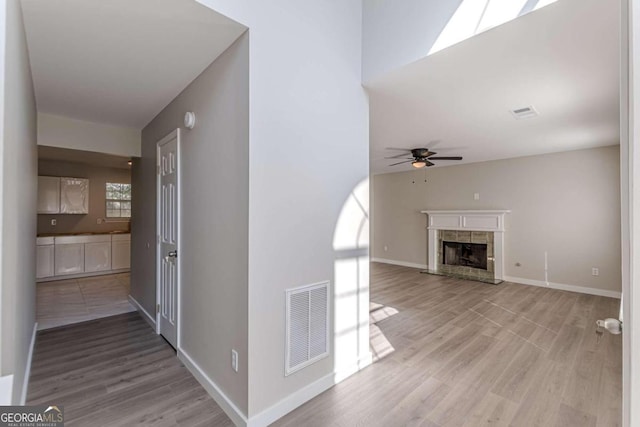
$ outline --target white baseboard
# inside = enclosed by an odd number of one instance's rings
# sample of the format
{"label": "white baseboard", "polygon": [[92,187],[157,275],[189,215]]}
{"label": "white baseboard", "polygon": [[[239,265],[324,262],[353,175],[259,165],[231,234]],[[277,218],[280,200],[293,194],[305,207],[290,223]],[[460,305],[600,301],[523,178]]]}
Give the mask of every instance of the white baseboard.
{"label": "white baseboard", "polygon": [[137,300],[130,295],[128,297],[129,301],[136,309],[139,312],[143,315],[142,317],[151,325],[155,332],[156,328],[156,323],[155,318],[151,316]]}
{"label": "white baseboard", "polygon": [[592,295],[608,297],[620,299],[621,297],[621,292],[606,290],[595,288],[573,285],[557,283],[531,279],[521,278],[509,276],[504,276],[504,281],[533,286],[546,287],[553,289],[568,291]]}
{"label": "white baseboard", "polygon": [[29,351],[27,359],[24,377],[23,384],[22,393],[20,397],[20,405],[25,405],[28,389],[29,380],[33,356],[35,345],[37,330],[38,323],[35,321],[34,325]]}
{"label": "white baseboard", "polygon": [[186,353],[182,349],[178,349],[178,357],[209,394],[238,427],[266,427],[303,404],[372,363],[372,356],[370,352],[357,363],[342,371],[328,374],[297,391],[256,415],[248,419],[245,415],[202,370],[194,360]]}
{"label": "white baseboard", "polygon": [[177,349],[178,357],[192,374],[215,401],[225,412],[236,426],[240,427],[244,427],[248,426],[247,417],[222,391],[204,372],[194,360],[186,353],[181,349]]}
{"label": "white baseboard", "polygon": [[429,267],[425,264],[419,264],[406,262],[402,261],[392,260],[380,258],[371,258],[371,261],[374,262],[382,263],[401,266],[412,268],[415,268],[424,270],[428,268]]}
{"label": "white baseboard", "polygon": [[358,362],[346,369],[326,375],[312,383],[293,393],[275,404],[249,419],[246,427],[263,427],[268,426],[274,422],[325,391],[372,363],[372,355],[369,351],[368,354]]}

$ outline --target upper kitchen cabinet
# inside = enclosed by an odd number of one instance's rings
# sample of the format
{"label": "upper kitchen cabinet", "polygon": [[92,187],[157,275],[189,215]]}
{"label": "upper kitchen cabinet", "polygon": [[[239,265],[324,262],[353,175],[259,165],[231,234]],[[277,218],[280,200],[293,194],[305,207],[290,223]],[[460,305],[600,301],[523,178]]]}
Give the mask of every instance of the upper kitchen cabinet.
{"label": "upper kitchen cabinet", "polygon": [[89,214],[89,179],[73,178],[60,178],[60,214]]}
{"label": "upper kitchen cabinet", "polygon": [[56,177],[42,176],[38,176],[38,191],[37,214],[55,214],[60,213],[60,178]]}

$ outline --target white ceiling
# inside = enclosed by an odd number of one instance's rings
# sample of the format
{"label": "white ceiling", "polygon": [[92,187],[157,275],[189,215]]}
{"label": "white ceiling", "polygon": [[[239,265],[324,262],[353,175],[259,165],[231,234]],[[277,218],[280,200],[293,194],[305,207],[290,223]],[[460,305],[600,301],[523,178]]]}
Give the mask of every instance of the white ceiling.
{"label": "white ceiling", "polygon": [[192,0],[22,0],[24,18],[38,111],[90,121],[141,129],[153,118],[217,57],[245,31],[245,27]]}
{"label": "white ceiling", "polygon": [[[381,173],[411,170],[411,164],[389,167],[394,162],[383,157],[399,154],[384,147],[432,148],[442,156],[462,155],[465,163],[476,162],[619,144],[619,0],[561,0],[556,3],[497,27],[393,72],[368,85],[371,107],[370,122],[372,173]],[[516,121],[509,110],[532,105],[540,112],[539,117]],[[438,165],[449,165],[463,162],[441,161]]]}
{"label": "white ceiling", "polygon": [[131,169],[127,162],[132,159],[130,158],[95,152],[45,146],[38,146],[38,160],[49,160],[76,163],[93,166],[121,169]]}

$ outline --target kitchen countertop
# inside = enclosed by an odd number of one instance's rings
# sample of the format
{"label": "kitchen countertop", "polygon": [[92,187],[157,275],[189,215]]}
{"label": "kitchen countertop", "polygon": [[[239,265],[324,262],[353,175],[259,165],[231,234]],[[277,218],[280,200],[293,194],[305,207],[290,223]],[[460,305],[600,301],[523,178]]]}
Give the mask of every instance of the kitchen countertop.
{"label": "kitchen countertop", "polygon": [[50,237],[71,236],[81,236],[102,235],[125,234],[130,234],[130,231],[113,231],[111,232],[87,232],[65,233],[48,233],[38,234],[37,237]]}

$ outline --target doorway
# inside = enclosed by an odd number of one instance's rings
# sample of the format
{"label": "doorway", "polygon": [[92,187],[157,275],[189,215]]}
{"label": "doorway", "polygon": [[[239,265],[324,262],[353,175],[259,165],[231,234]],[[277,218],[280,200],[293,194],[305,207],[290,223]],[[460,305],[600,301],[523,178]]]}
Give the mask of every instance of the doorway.
{"label": "doorway", "polygon": [[177,350],[179,339],[179,316],[180,280],[178,250],[179,246],[180,226],[179,216],[180,196],[179,176],[180,162],[179,153],[180,129],[176,129],[157,143],[157,167],[158,171],[157,186],[157,233],[158,239],[157,266],[157,318],[158,332]]}

